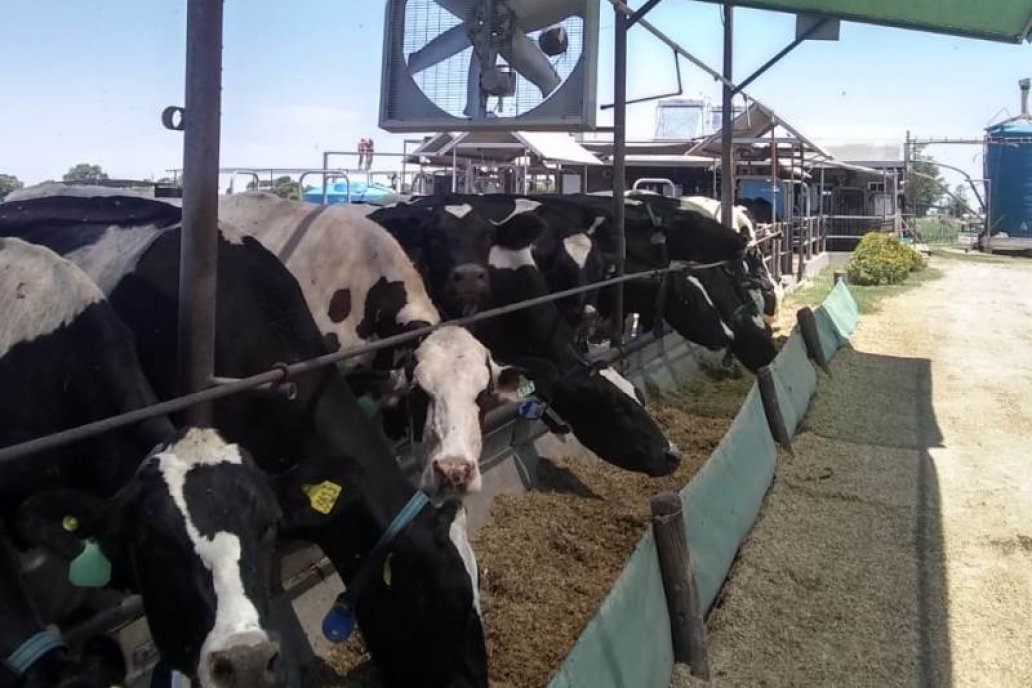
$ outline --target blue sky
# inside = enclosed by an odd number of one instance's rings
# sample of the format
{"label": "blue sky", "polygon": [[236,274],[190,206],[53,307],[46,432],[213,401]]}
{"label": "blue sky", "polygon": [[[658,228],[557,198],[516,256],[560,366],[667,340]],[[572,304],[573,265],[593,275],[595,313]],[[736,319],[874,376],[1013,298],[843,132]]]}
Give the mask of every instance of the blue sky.
{"label": "blue sky", "polygon": [[[0,172],[14,173],[28,183],[58,177],[76,162],[96,162],[117,177],[160,177],[167,168],[181,166],[181,137],[160,127],[160,110],[182,101],[186,0],[4,0],[0,5],[0,58],[4,66],[0,107]],[[401,138],[376,129],[384,3],[376,0],[310,0],[304,1],[226,0],[222,160],[224,165],[301,167],[320,165],[322,149],[351,149],[359,136],[374,136],[378,150],[401,150]],[[976,135],[1005,108],[1017,113],[1017,79],[1032,74],[1031,48],[844,23],[840,42],[808,42],[747,89],[806,134],[817,139],[901,140],[907,128],[921,136]],[[651,20],[712,66],[721,65],[720,6],[691,0],[667,0],[651,13]],[[793,16],[736,9],[736,77],[747,75],[794,36]],[[630,35],[629,96],[634,97],[667,91],[676,82],[669,50],[639,27]],[[598,102],[612,101],[612,11],[603,0]],[[980,175],[980,151],[973,147],[939,147],[930,153]],[[686,62],[682,62],[686,94],[719,98],[718,84]],[[630,137],[648,138],[654,127],[654,104],[629,108]]]}

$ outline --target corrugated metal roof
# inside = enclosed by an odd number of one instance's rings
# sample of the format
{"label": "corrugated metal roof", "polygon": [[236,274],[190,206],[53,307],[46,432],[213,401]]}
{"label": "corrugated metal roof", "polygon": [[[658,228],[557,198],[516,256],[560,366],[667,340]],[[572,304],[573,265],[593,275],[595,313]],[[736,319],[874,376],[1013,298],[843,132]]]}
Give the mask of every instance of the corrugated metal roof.
{"label": "corrugated metal roof", "polygon": [[553,162],[596,166],[602,164],[600,160],[574,139],[572,135],[564,132],[514,132],[514,136],[522,142],[540,158]]}
{"label": "corrugated metal roof", "polygon": [[[1028,40],[1032,22],[1032,0],[734,0],[731,4],[759,9],[829,16],[846,20],[1005,42],[1018,43]],[[723,0],[703,0],[709,2],[719,2],[723,5]]]}
{"label": "corrugated metal roof", "polygon": [[903,163],[903,141],[822,141],[822,145],[834,158],[845,162],[856,163]]}
{"label": "corrugated metal roof", "polygon": [[[823,157],[831,157],[829,153],[802,134],[765,106],[754,101],[743,113],[733,120],[732,129],[735,138],[759,138],[767,135],[774,129],[780,127],[800,142],[805,151],[815,153]],[[720,157],[722,132],[718,130],[714,134],[698,143],[689,150],[687,154],[694,155]]]}

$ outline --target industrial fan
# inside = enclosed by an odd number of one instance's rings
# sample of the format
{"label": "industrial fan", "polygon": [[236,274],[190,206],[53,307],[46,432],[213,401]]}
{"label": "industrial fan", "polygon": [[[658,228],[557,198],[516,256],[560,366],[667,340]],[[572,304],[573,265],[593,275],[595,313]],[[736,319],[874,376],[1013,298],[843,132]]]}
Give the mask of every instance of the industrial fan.
{"label": "industrial fan", "polygon": [[388,0],[386,21],[380,126],[390,131],[458,130],[484,128],[507,129],[585,129],[594,125],[598,22],[598,0]]}

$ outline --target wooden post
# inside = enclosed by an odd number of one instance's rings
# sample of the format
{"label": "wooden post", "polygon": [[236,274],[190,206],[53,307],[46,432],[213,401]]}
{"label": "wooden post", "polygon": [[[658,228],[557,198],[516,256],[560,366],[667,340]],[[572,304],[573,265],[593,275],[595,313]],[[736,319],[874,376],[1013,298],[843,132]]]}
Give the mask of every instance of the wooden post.
{"label": "wooden post", "polygon": [[797,311],[797,319],[802,337],[810,359],[814,361],[830,377],[831,373],[826,355],[821,344],[815,315],[810,307],[803,307]]}
{"label": "wooden post", "polygon": [[657,495],[651,500],[652,521],[659,563],[670,617],[672,642],[675,662],[689,664],[693,675],[704,680],[710,679],[706,632],[698,595],[693,565],[687,541],[682,512],[682,504],[679,495],[673,492],[665,492]]}
{"label": "wooden post", "polygon": [[791,442],[791,436],[787,428],[777,395],[773,375],[768,365],[759,369],[756,374],[759,389],[764,409],[773,438],[780,446],[794,456],[794,452]]}

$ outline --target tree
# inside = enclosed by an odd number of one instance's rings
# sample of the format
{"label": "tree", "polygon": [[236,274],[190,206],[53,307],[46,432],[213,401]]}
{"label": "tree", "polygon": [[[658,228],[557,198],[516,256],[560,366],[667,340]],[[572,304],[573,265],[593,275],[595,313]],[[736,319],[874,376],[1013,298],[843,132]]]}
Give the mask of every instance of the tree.
{"label": "tree", "polygon": [[105,180],[110,179],[99,165],[84,163],[79,163],[68,170],[63,177],[63,181],[68,182],[83,182]]}
{"label": "tree", "polygon": [[953,196],[948,198],[947,206],[950,214],[954,217],[961,217],[970,212],[969,208],[970,204],[967,194],[967,186],[959,183],[952,191]]}
{"label": "tree", "polygon": [[938,205],[943,195],[943,179],[938,166],[933,158],[916,152],[912,164],[912,169],[916,174],[912,175],[909,182],[912,186],[910,198],[915,205],[914,211],[917,216],[926,216],[929,209]]}
{"label": "tree", "polygon": [[247,189],[252,190],[258,189],[270,191],[283,198],[290,200],[300,200],[301,196],[298,182],[288,176],[284,175],[272,181],[268,180],[260,180],[257,185],[253,181],[248,184]]}
{"label": "tree", "polygon": [[14,175],[0,173],[0,199],[1,199],[11,192],[23,187],[23,183]]}

